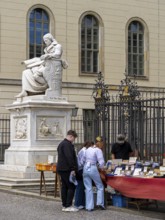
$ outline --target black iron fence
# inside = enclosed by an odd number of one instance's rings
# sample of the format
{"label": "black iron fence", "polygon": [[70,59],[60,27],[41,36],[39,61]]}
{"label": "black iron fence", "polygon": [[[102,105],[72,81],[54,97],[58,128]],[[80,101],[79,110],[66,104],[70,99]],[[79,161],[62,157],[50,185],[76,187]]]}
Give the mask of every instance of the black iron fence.
{"label": "black iron fence", "polygon": [[118,97],[110,99],[111,101],[105,103],[102,101],[96,103],[96,115],[97,123],[96,134],[102,134],[106,145],[104,154],[107,160],[110,156],[111,149],[112,143],[116,142],[116,136],[120,133],[124,133],[131,144],[133,149],[139,150],[140,159],[145,160],[152,160],[162,162],[163,156],[165,152],[165,98],[156,98],[133,100],[129,99],[129,97],[122,99],[118,96]]}
{"label": "black iron fence", "polygon": [[75,145],[78,151],[81,147],[82,147],[83,143],[88,140],[93,141],[94,141],[95,133],[95,123],[94,110],[88,110],[93,112],[91,113],[93,114],[82,115],[83,116],[72,117],[71,124],[71,128],[77,132],[78,136],[75,141]]}
{"label": "black iron fence", "polygon": [[10,118],[9,114],[0,114],[0,161],[3,161],[4,159],[4,155],[5,149],[7,149],[10,145]]}

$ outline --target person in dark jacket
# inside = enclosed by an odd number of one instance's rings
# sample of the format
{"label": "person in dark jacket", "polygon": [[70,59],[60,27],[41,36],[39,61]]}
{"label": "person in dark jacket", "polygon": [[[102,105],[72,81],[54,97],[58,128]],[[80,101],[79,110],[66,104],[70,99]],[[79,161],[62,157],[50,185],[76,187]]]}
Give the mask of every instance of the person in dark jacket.
{"label": "person in dark jacket", "polygon": [[119,134],[118,133],[117,138],[116,144],[115,142],[112,146],[111,154],[112,152],[112,159],[116,159],[129,160],[129,157],[132,156],[133,152],[133,151],[129,142],[126,141],[126,139],[125,135],[121,134]]}
{"label": "person in dark jacket", "polygon": [[72,207],[72,203],[75,191],[76,186],[72,183],[69,180],[70,175],[76,175],[77,171],[78,171],[78,167],[76,154],[73,143],[75,139],[77,136],[76,132],[72,130],[69,130],[67,133],[67,137],[60,143],[57,149],[58,155],[57,167],[57,171],[61,178],[62,188],[61,187],[62,206],[63,206],[62,211],[77,211],[79,210],[74,207]]}

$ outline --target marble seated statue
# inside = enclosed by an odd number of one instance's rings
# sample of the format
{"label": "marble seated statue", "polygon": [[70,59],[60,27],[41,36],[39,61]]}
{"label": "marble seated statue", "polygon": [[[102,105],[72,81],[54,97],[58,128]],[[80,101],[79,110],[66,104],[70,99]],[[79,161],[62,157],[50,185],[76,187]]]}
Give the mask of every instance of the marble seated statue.
{"label": "marble seated statue", "polygon": [[41,57],[37,57],[27,60],[26,59],[23,63],[25,64],[26,69],[23,71],[22,76],[22,91],[15,98],[19,98],[31,95],[43,94],[47,91],[45,90],[50,90],[54,95],[59,97],[61,96],[62,86],[62,72],[63,68],[67,68],[68,66],[67,62],[66,61],[61,59],[63,50],[62,51],[62,46],[56,41],[50,33],[43,35],[43,39],[46,45],[45,50],[44,48],[44,53]]}

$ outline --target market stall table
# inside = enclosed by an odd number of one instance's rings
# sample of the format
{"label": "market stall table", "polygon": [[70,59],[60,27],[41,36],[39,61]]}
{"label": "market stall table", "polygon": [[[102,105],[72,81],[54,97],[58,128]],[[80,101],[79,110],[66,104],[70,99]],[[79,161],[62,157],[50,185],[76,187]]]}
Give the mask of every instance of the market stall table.
{"label": "market stall table", "polygon": [[41,164],[36,164],[36,171],[37,169],[40,173],[40,196],[42,192],[42,187],[44,187],[44,191],[46,196],[47,196],[47,192],[46,188],[45,177],[44,172],[47,171],[53,171],[51,172],[55,173],[55,191],[54,195],[56,198],[57,194],[57,191],[58,185],[60,189],[60,182],[59,177],[56,171],[56,164],[50,165],[52,164],[45,164],[39,163]]}
{"label": "market stall table", "polygon": [[156,200],[165,201],[165,178],[145,178],[135,177],[117,176],[107,176],[107,185],[111,186],[111,187],[120,192],[120,193],[126,197],[132,198],[147,199]]}

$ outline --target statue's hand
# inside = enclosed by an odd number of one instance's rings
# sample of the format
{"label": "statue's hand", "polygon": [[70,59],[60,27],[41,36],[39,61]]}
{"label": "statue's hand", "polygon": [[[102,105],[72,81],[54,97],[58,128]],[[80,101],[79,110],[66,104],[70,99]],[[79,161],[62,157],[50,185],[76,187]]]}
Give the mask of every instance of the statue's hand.
{"label": "statue's hand", "polygon": [[41,60],[45,60],[46,59],[46,55],[48,54],[45,54],[40,57]]}
{"label": "statue's hand", "polygon": [[47,59],[51,59],[52,57],[52,55],[48,54],[47,55]]}
{"label": "statue's hand", "polygon": [[36,73],[33,75],[35,80],[39,78],[39,74]]}
{"label": "statue's hand", "polygon": [[49,54],[45,54],[40,57],[41,59],[42,60],[51,59],[52,57],[53,56]]}

